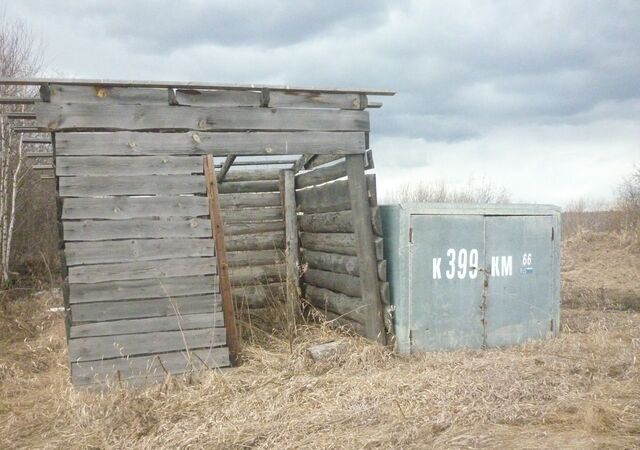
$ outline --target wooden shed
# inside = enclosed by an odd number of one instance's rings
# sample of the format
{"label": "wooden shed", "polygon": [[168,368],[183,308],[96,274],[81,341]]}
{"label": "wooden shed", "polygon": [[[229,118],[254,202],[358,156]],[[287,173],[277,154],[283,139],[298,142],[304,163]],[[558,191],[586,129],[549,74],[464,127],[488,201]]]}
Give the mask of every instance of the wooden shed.
{"label": "wooden shed", "polygon": [[0,83],[40,86],[40,97],[27,112],[9,114],[26,143],[50,143],[50,153],[38,153],[40,169],[52,168],[57,190],[67,332],[72,381],[78,386],[116,378],[136,383],[204,367],[224,367],[238,363],[239,347],[233,309],[239,305],[258,309],[274,299],[286,302],[290,315],[298,315],[303,301],[365,336],[383,343],[386,339],[385,318],[389,298],[372,154],[369,148],[369,108],[382,106],[369,100],[370,95],[394,95],[390,91],[199,83],[48,79],[4,80]]}

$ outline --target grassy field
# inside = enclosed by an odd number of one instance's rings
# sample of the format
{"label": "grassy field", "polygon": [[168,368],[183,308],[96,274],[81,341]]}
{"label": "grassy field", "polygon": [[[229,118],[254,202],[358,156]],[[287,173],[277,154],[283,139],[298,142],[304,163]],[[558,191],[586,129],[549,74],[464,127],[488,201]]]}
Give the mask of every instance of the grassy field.
{"label": "grassy field", "polygon": [[[3,302],[0,314],[0,448],[471,448],[640,448],[640,249],[617,235],[602,233],[578,233],[564,243],[562,335],[558,338],[514,348],[427,354],[409,358],[396,357],[392,352],[319,325],[301,327],[292,343],[276,330],[272,335],[254,322],[245,350],[246,362],[239,368],[222,374],[211,372],[138,390],[116,388],[106,393],[77,391],[70,387],[62,316],[47,309],[61,302],[56,293],[24,294]],[[344,351],[331,360],[314,364],[304,353],[309,345],[335,339],[346,341]]]}

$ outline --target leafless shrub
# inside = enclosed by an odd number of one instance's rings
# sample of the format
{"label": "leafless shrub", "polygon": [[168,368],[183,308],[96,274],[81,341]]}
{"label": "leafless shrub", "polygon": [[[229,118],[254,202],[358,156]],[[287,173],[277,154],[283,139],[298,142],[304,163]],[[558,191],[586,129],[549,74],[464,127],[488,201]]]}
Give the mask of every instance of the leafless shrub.
{"label": "leafless shrub", "polygon": [[413,181],[404,184],[391,191],[386,201],[390,203],[403,202],[459,203],[475,203],[479,204],[498,203],[510,203],[510,197],[506,188],[497,186],[488,180],[483,178],[478,182],[471,179],[465,188],[459,188],[443,182]]}

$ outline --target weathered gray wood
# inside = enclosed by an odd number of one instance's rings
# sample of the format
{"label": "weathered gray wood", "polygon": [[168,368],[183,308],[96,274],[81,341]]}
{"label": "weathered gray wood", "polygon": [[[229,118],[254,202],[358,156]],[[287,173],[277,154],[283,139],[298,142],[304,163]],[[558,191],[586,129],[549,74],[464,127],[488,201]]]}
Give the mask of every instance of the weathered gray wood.
{"label": "weathered gray wood", "polygon": [[322,88],[281,85],[212,83],[205,82],[163,81],[117,80],[66,78],[30,78],[0,77],[0,85],[26,85],[37,86],[51,84],[86,86],[134,87],[157,88],[174,88],[197,89],[254,91],[258,90],[333,93],[359,93],[371,95],[395,95],[395,91],[375,89],[368,89]]}
{"label": "weathered gray wood", "polygon": [[28,137],[22,139],[23,144],[40,144],[47,145],[52,143],[51,139],[49,138],[28,138]]}
{"label": "weathered gray wood", "polygon": [[284,282],[286,279],[286,268],[284,264],[277,264],[273,265],[256,266],[234,267],[230,269],[230,276],[232,287],[244,286],[248,286],[257,284],[277,282]]}
{"label": "weathered gray wood", "polygon": [[276,192],[272,193],[244,193],[222,194],[219,195],[223,211],[228,208],[260,207],[279,206],[281,205],[281,201],[280,194]]}
{"label": "weathered gray wood", "polygon": [[375,200],[375,179],[372,180],[373,186],[366,177],[364,172],[365,164],[364,155],[348,155],[346,159],[347,170],[351,203],[353,225],[359,264],[359,282],[361,297],[364,303],[368,305],[367,312],[367,318],[364,323],[366,336],[384,344],[385,339],[382,302],[380,295],[378,275],[377,254],[370,214],[369,206],[372,199]]}
{"label": "weathered gray wood", "polygon": [[164,298],[88,303],[79,303],[71,305],[71,314],[74,324],[84,322],[100,322],[127,319],[172,316],[178,314],[217,313],[221,315],[221,301],[218,294],[208,294],[204,295],[182,296]]}
{"label": "weathered gray wood", "polygon": [[159,317],[123,320],[106,321],[102,322],[72,325],[70,337],[72,338],[107,336],[122,334],[141,333],[164,331],[171,331],[197,329],[219,327],[223,326],[223,317],[221,312],[217,313],[187,314],[174,315],[167,317]]}
{"label": "weathered gray wood", "polygon": [[264,283],[256,285],[235,287],[232,290],[233,298],[238,308],[262,308],[283,302],[285,298],[286,283],[274,282],[276,283]]}
{"label": "weathered gray wood", "polygon": [[251,91],[230,91],[226,90],[210,91],[192,89],[188,90],[184,89],[177,89],[171,97],[170,104],[175,105],[210,107],[257,107],[261,106],[261,92]]}
{"label": "weathered gray wood", "polygon": [[249,221],[272,220],[282,220],[283,216],[282,207],[262,207],[260,208],[227,208],[222,210],[224,223],[227,224],[240,223]]}
{"label": "weathered gray wood", "polygon": [[38,126],[44,131],[119,130],[158,130],[241,131],[368,131],[369,127],[369,115],[367,111],[316,109],[245,108],[225,107],[214,108],[200,107],[178,108],[170,106],[148,105],[108,105],[84,103],[56,104],[42,102],[35,105]]}
{"label": "weathered gray wood", "polygon": [[0,97],[0,105],[7,105],[5,104],[14,105],[31,105],[41,101],[40,99],[35,97],[31,98],[23,97]]}
{"label": "weathered gray wood", "polygon": [[285,107],[308,108],[333,108],[360,110],[367,108],[367,97],[356,93],[350,94],[309,93],[307,92],[288,92],[274,91],[269,93],[269,107]]}
{"label": "weathered gray wood", "polygon": [[218,292],[217,276],[191,276],[189,277],[177,277],[165,278],[161,280],[155,279],[124,281],[113,281],[89,284],[70,284],[70,303],[80,303],[149,298],[165,298],[190,295],[205,294],[213,294]]}
{"label": "weathered gray wood", "polygon": [[69,267],[69,283],[91,283],[109,281],[142,279],[200,275],[216,274],[216,260],[213,256],[204,258],[176,258],[161,260],[126,262],[77,266]]}
{"label": "weathered gray wood", "polygon": [[386,305],[390,305],[390,291],[389,282],[383,281],[385,282],[380,283],[380,294],[382,303]]}
{"label": "weathered gray wood", "polygon": [[361,297],[361,285],[359,277],[355,277],[350,275],[327,271],[316,269],[308,269],[303,275],[303,279],[305,283],[345,294],[352,297]]}
{"label": "weathered gray wood", "polygon": [[128,176],[137,175],[186,175],[196,173],[202,173],[201,156],[168,156],[141,156],[137,157],[123,156],[76,156],[72,157],[60,156],[56,158],[56,175],[61,176],[91,176],[124,175]]}
{"label": "weathered gray wood", "polygon": [[12,120],[34,120],[36,117],[35,113],[31,112],[15,111],[9,111],[5,113],[4,114],[4,115],[7,119]]}
{"label": "weathered gray wood", "polygon": [[312,250],[330,253],[334,253],[357,256],[355,244],[355,235],[352,233],[301,233],[301,246],[306,250]]}
{"label": "weathered gray wood", "polygon": [[166,238],[160,239],[137,239],[114,241],[80,242],[67,242],[65,246],[66,263],[69,267],[81,264],[94,264],[139,261],[161,260],[171,258],[204,257],[214,255],[213,242],[208,235],[207,238],[201,239]]}
{"label": "weathered gray wood", "polygon": [[[341,178],[346,177],[346,162],[343,160],[335,164],[327,165],[315,169],[308,172],[302,173],[296,175],[296,188],[299,189],[324,183]],[[373,168],[371,153],[371,150],[367,150],[366,154],[368,163],[366,169]]]}
{"label": "weathered gray wood", "polygon": [[32,171],[33,170],[51,170],[55,167],[51,164],[35,164],[31,166]]}
{"label": "weathered gray wood", "polygon": [[28,158],[51,158],[53,154],[52,152],[26,152],[25,155]]}
{"label": "weathered gray wood", "polygon": [[144,333],[138,334],[126,334],[113,336],[93,337],[73,339],[69,341],[69,357],[72,362],[91,361],[112,358],[167,352],[218,347],[226,344],[225,328],[210,328],[205,329]]}
{"label": "weathered gray wood", "polygon": [[355,276],[359,276],[359,266],[357,256],[344,255],[333,253],[328,253],[309,250],[303,250],[303,260],[312,268],[342,273]]}
{"label": "weathered gray wood", "polygon": [[314,158],[310,160],[306,165],[305,163],[304,169],[310,170],[341,159],[345,156],[343,155],[337,154],[319,154]]}
{"label": "weathered gray wood", "polygon": [[276,180],[241,181],[240,182],[226,181],[226,180],[219,184],[219,193],[238,193],[261,192],[276,192],[279,190],[278,181]]}
{"label": "weathered gray wood", "polygon": [[80,362],[71,362],[71,377],[74,385],[85,385],[93,383],[111,382],[115,383],[126,380],[132,380],[138,377],[143,377],[145,381],[155,377],[164,377],[168,374],[175,375],[210,368],[230,366],[227,347],[219,347],[214,349],[196,350],[189,352],[180,352],[164,353],[153,355],[111,359],[102,361]]}
{"label": "weathered gray wood", "polygon": [[307,354],[315,361],[325,361],[334,358],[339,354],[343,352],[346,345],[344,342],[333,341],[331,342],[315,345],[307,348]]}
{"label": "weathered gray wood", "polygon": [[53,104],[76,103],[91,103],[103,105],[168,105],[168,94],[166,89],[158,88],[135,88],[100,86],[76,86],[53,84],[48,84],[48,92],[41,90],[41,95],[44,95],[46,101]]}
{"label": "weathered gray wood", "polygon": [[62,197],[84,197],[118,195],[167,195],[190,194],[204,194],[204,178],[200,175],[152,175],[148,176],[99,176],[77,177],[59,177],[59,192]]}
{"label": "weathered gray wood", "polygon": [[316,155],[308,154],[304,154],[298,158],[292,167],[291,170],[293,170],[294,174],[297,173],[305,167],[310,161],[316,157]]}
{"label": "weathered gray wood", "polygon": [[310,284],[304,284],[305,297],[317,308],[331,312],[362,323],[366,320],[366,311],[367,305],[359,298],[346,295],[341,293],[337,293],[330,290],[314,286]]}
{"label": "weathered gray wood", "polygon": [[295,179],[293,170],[283,171],[283,188],[285,224],[286,248],[286,271],[287,293],[287,304],[288,322],[290,327],[294,327],[298,317],[301,313],[299,300],[300,278],[299,246],[295,191]]}
{"label": "weathered gray wood", "polygon": [[358,335],[365,336],[365,327],[361,323],[351,320],[344,316],[336,314],[332,312],[328,311],[322,311],[325,316],[328,323],[333,326],[343,328],[354,333]]}
{"label": "weathered gray wood", "polygon": [[113,133],[95,132],[69,133],[59,134],[56,138],[56,152],[58,156],[101,155],[123,155],[130,156],[153,155],[196,155],[211,154],[215,156],[224,156],[228,154],[245,155],[294,155],[306,153],[315,154],[343,155],[350,153],[361,153],[365,151],[365,134],[361,132],[240,132],[210,133],[205,132],[165,133],[119,132]]}
{"label": "weathered gray wood", "polygon": [[222,166],[219,170],[217,176],[218,174],[218,183],[222,182],[224,179],[227,173],[231,167],[237,156],[233,154],[231,154],[226,157]]}
{"label": "weathered gray wood", "polygon": [[98,220],[64,221],[64,241],[96,241],[114,239],[174,238],[195,238],[211,236],[211,227],[209,221],[203,218],[181,219],[164,218],[156,220],[140,219],[118,220]]}
{"label": "weathered gray wood", "polygon": [[[349,196],[349,185],[348,180],[340,180],[318,186],[300,190],[296,192],[296,201],[298,206],[298,210],[307,213],[333,212],[347,210],[351,209],[351,204]],[[375,206],[375,174],[366,175],[367,189],[371,206]]]}
{"label": "weathered gray wood", "polygon": [[281,249],[285,249],[285,232],[284,231],[260,233],[252,235],[246,235],[228,236],[225,241],[227,250],[232,251],[266,250]]}
{"label": "weathered gray wood", "polygon": [[94,198],[66,198],[63,202],[62,218],[66,220],[73,219],[129,219],[207,216],[208,212],[206,197],[198,196],[173,196],[171,197],[116,197]]}
{"label": "weathered gray wood", "polygon": [[284,224],[280,219],[275,221],[248,222],[242,223],[233,223],[226,225],[224,231],[226,236],[231,236],[253,234],[272,231],[284,230]]}
{"label": "weathered gray wood", "polygon": [[378,277],[380,281],[385,282],[387,281],[387,261],[388,260],[384,259],[378,261]]}
{"label": "weathered gray wood", "polygon": [[[240,169],[235,166],[227,173],[225,179],[227,182],[236,181],[250,181],[273,180],[278,180],[281,169]],[[236,161],[235,164],[237,164],[241,161]]]}
{"label": "weathered gray wood", "polygon": [[260,250],[242,251],[228,252],[227,257],[228,263],[230,267],[253,266],[267,265],[280,264],[284,262],[284,252],[281,250]]}
{"label": "weathered gray wood", "polygon": [[[301,231],[320,233],[326,232],[333,233],[346,233],[353,232],[352,215],[351,209],[345,211],[320,213],[314,214],[306,213],[298,217]],[[380,213],[378,207],[372,207],[371,210],[372,223],[375,234],[382,236],[382,226]]]}

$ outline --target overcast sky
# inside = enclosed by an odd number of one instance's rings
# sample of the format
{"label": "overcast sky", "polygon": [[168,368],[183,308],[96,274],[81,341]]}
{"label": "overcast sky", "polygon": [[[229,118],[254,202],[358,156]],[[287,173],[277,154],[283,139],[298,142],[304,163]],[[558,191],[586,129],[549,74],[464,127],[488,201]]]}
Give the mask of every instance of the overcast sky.
{"label": "overcast sky", "polygon": [[21,18],[44,42],[46,75],[71,77],[265,83],[335,87],[385,88],[397,91],[396,97],[381,97],[385,107],[371,112],[373,148],[380,191],[385,192],[398,183],[416,179],[460,185],[483,178],[508,189],[514,201],[563,204],[580,197],[613,199],[618,182],[640,162],[640,1],[351,1],[194,1],[0,0],[8,18]]}

